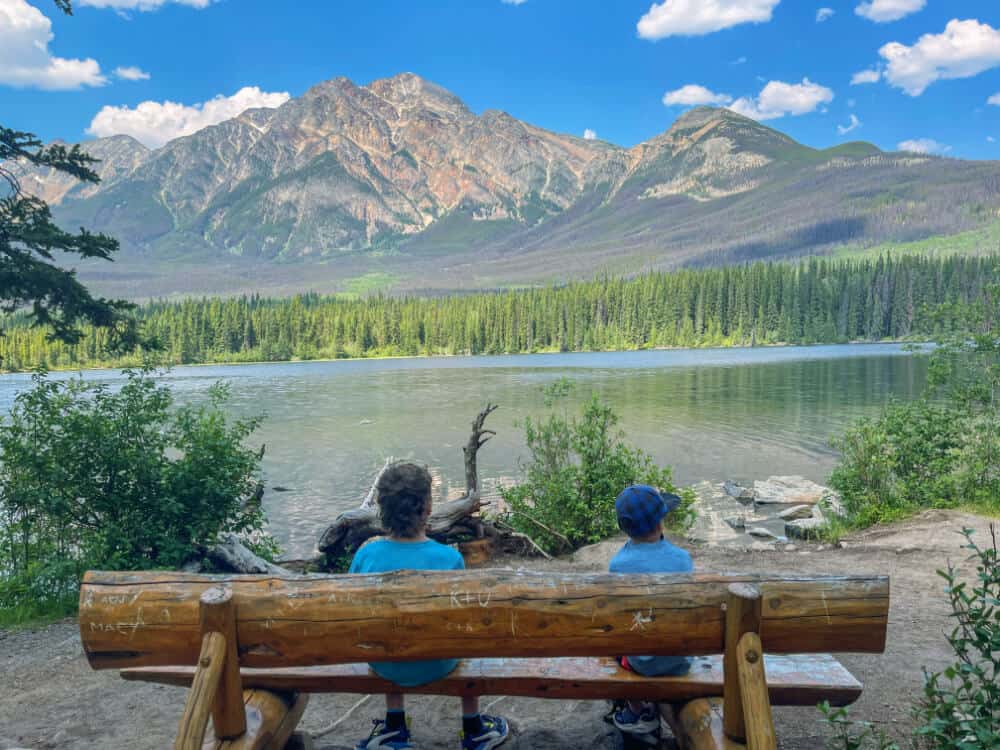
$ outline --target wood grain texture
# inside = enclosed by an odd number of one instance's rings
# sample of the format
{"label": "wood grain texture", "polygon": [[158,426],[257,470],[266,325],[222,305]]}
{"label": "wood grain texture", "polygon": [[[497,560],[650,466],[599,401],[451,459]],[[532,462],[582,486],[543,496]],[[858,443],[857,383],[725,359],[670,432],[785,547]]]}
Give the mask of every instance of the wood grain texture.
{"label": "wood grain texture", "polygon": [[[721,656],[694,658],[690,674],[678,677],[648,678],[621,669],[613,659],[580,657],[544,659],[463,659],[456,670],[442,680],[418,688],[408,689],[407,693],[456,696],[475,695],[501,695],[538,698],[600,700],[612,695],[623,699],[654,700],[664,703],[680,703],[698,698],[722,696],[723,668]],[[769,691],[772,705],[814,706],[824,699],[836,706],[850,705],[861,696],[863,686],[831,655],[766,656]],[[341,693],[376,694],[391,691],[392,685],[379,677],[363,663],[331,666],[258,670],[244,668],[242,675],[243,685],[279,691],[298,691],[306,693]],[[151,682],[184,687],[191,685],[194,667],[148,667],[122,670],[121,676],[126,680]]]}
{"label": "wood grain texture", "polygon": [[213,730],[216,737],[221,739],[239,737],[246,729],[243,694],[241,682],[237,638],[235,607],[230,589],[213,587],[204,592],[200,599],[200,627],[203,634],[217,632],[227,639],[221,678],[212,707]]}
{"label": "wood grain texture", "polygon": [[198,597],[210,586],[230,586],[236,606],[241,665],[251,667],[286,667],[358,662],[473,657],[598,656],[625,653],[664,654],[721,654],[724,643],[724,603],[730,583],[747,581],[759,587],[762,595],[761,639],[770,653],[880,652],[884,649],[889,601],[889,579],[879,576],[796,578],[707,574],[650,576],[590,575],[481,570],[328,577],[222,576],[153,572],[88,572],[81,588],[79,621],[84,649],[93,668],[194,664],[200,651]]}
{"label": "wood grain texture", "polygon": [[178,734],[174,744],[174,750],[198,750],[202,747],[208,720],[221,678],[225,661],[226,641],[224,636],[217,632],[210,632],[204,636],[197,667],[193,674],[192,684],[179,725]]}
{"label": "wood grain texture", "polygon": [[724,663],[724,730],[726,735],[734,740],[742,742],[746,736],[744,715],[741,694],[741,684],[739,678],[739,658],[737,652],[737,645],[744,634],[759,631],[761,624],[761,595],[759,589],[751,584],[737,583],[730,586],[727,593],[725,628]]}
{"label": "wood grain texture", "polygon": [[283,750],[302,717],[308,704],[308,696],[256,689],[244,690],[244,698],[247,721],[247,732],[236,738],[225,740],[212,739],[204,745],[204,750]]}
{"label": "wood grain texture", "polygon": [[701,699],[692,701],[681,708],[678,715],[678,722],[681,728],[681,734],[677,737],[680,750],[746,750],[746,746],[726,737],[723,728],[723,700],[719,699]]}
{"label": "wood grain texture", "polygon": [[750,632],[742,637],[736,649],[739,657],[739,679],[741,687],[742,711],[746,726],[746,743],[749,750],[776,750],[776,737],[771,706],[768,695],[763,654],[760,640],[756,633]]}

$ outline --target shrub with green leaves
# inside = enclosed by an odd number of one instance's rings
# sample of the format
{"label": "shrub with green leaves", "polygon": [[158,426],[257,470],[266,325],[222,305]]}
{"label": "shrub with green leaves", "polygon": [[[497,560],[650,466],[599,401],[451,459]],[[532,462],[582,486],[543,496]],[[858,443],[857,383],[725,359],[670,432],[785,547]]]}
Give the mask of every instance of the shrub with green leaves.
{"label": "shrub with green leaves", "polygon": [[[991,543],[980,547],[972,538],[972,529],[963,531],[975,570],[971,580],[963,580],[958,570],[950,564],[947,570],[937,571],[947,583],[945,590],[956,625],[947,637],[956,661],[941,672],[924,671],[924,691],[912,709],[917,727],[908,745],[929,750],[1000,750],[1000,554],[996,525],[991,525]],[[833,750],[900,750],[900,744],[869,723],[850,720],[846,708],[832,709],[827,702],[818,706],[833,734],[829,747]]]}
{"label": "shrub with green leaves", "polygon": [[928,386],[921,398],[911,404],[889,404],[878,417],[862,420],[834,443],[843,456],[830,481],[842,494],[850,525],[860,527],[893,520],[928,507],[974,506],[991,513],[1000,513],[1000,335],[1000,285],[984,289],[980,298],[942,306],[928,317],[936,326],[935,347],[929,355]]}
{"label": "shrub with green leaves", "polygon": [[81,379],[59,380],[38,373],[31,389],[18,396],[8,420],[0,427],[0,607],[12,609],[72,598],[83,570],[90,568],[132,569],[176,567],[222,532],[249,534],[261,531],[265,520],[258,503],[247,503],[258,482],[260,455],[244,444],[259,424],[258,419],[228,421],[221,409],[229,394],[222,384],[213,387],[204,405],[175,407],[170,389],[156,382],[151,370],[126,371],[123,385],[92,385]]}
{"label": "shrub with green leaves", "polygon": [[[659,467],[649,455],[625,442],[625,434],[616,428],[620,418],[595,395],[584,407],[579,417],[553,411],[541,418],[524,420],[525,437],[531,457],[524,468],[525,482],[503,491],[503,496],[510,508],[509,521],[512,526],[532,537],[549,552],[564,553],[609,537],[618,532],[614,501],[623,488],[634,483],[648,484],[666,492],[676,492],[669,467]],[[693,494],[687,490],[681,493],[683,501],[680,507],[668,516],[668,523],[675,528],[685,528],[691,522]],[[572,384],[562,379],[546,391],[546,405],[550,407],[570,391]]]}
{"label": "shrub with green leaves", "polygon": [[963,581],[953,566],[939,573],[947,583],[946,591],[956,625],[947,638],[957,660],[941,673],[925,673],[924,693],[915,711],[923,724],[916,732],[922,743],[933,748],[943,747],[965,750],[1000,748],[1000,556],[996,526],[991,526],[992,543],[981,547],[972,539],[972,530],[963,531],[976,571],[972,581]]}

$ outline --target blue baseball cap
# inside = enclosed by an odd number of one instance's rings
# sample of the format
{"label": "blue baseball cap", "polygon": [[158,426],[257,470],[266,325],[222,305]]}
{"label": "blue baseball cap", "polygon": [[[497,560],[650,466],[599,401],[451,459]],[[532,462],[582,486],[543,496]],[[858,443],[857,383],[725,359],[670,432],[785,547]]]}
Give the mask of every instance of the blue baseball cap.
{"label": "blue baseball cap", "polygon": [[646,536],[655,531],[664,517],[679,506],[682,498],[672,494],[662,494],[656,489],[647,485],[631,485],[621,492],[615,501],[615,505],[619,527],[628,535],[634,537]]}

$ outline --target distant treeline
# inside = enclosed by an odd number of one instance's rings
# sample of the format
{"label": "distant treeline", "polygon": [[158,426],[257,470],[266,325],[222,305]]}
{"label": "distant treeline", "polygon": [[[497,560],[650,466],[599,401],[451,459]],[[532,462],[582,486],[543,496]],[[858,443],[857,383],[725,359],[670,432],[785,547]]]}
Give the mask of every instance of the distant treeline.
{"label": "distant treeline", "polygon": [[[981,296],[985,286],[1000,276],[1000,256],[946,257],[903,256],[857,261],[811,259],[800,264],[768,263],[648,274],[632,279],[605,278],[559,286],[434,298],[378,296],[352,299],[306,294],[282,300],[252,296],[149,303],[138,310],[147,332],[161,342],[163,355],[171,363],[231,362],[403,355],[476,354],[796,343],[825,343],[903,339],[931,334],[927,309],[945,302],[964,302]],[[103,353],[106,333],[89,329],[83,342],[73,346],[47,341],[45,330],[30,328],[24,316],[8,317],[0,346],[3,368],[16,370],[45,365],[51,368],[127,364],[138,360],[109,360]]]}

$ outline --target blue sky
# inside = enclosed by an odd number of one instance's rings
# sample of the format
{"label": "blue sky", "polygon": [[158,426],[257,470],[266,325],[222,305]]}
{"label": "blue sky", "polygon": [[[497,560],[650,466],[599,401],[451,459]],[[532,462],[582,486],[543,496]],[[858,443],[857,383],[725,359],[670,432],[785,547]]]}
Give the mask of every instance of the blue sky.
{"label": "blue sky", "polygon": [[[493,107],[548,129],[582,135],[588,129],[610,142],[630,146],[662,132],[694,101],[727,103],[810,145],[825,146],[860,138],[892,150],[900,144],[966,158],[1000,158],[1000,95],[993,106],[988,98],[1000,94],[1000,3],[995,0],[767,0],[482,0],[285,0],[84,0],[72,18],[63,17],[51,0],[0,0],[0,123],[72,142],[123,128],[151,143],[221,117],[251,103],[275,104],[329,77],[344,76],[360,83],[410,70],[455,92],[477,113]],[[877,82],[852,85],[852,77],[864,70]],[[214,97],[230,97],[249,86],[239,97],[199,108]]]}

